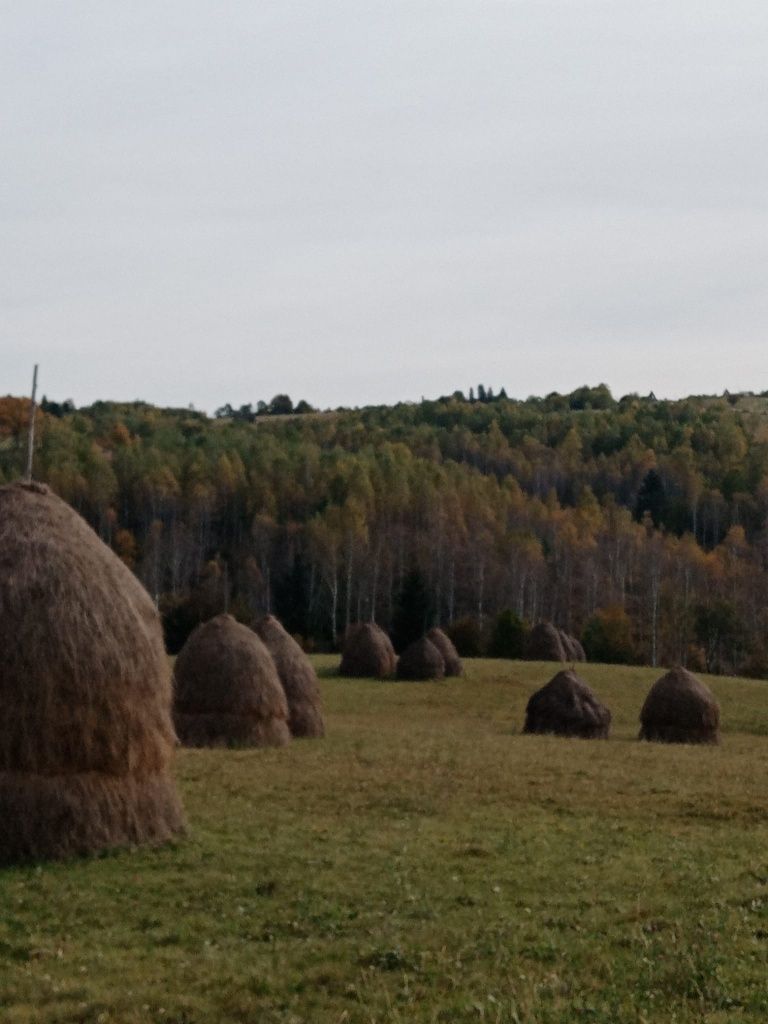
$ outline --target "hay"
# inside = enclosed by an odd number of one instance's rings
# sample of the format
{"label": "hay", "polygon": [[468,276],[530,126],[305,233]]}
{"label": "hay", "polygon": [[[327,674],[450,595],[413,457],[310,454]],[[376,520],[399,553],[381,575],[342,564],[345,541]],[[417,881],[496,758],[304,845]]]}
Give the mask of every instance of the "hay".
{"label": "hay", "polygon": [[530,660],[553,661],[565,662],[566,657],[559,630],[549,622],[540,622],[532,628],[526,643],[526,658]]}
{"label": "hay", "polygon": [[586,658],[584,650],[580,642],[574,637],[548,622],[539,622],[531,631],[527,639],[525,647],[525,659],[532,660],[570,662],[585,662]]}
{"label": "hay", "polygon": [[585,663],[587,660],[584,648],[580,641],[574,637],[570,637],[574,652],[574,660],[578,662]]}
{"label": "hay", "polygon": [[576,660],[575,655],[575,649],[571,638],[563,629],[557,629],[558,634],[563,652],[565,661],[572,662]]}
{"label": "hay", "polygon": [[382,629],[374,623],[359,623],[350,626],[346,633],[339,673],[343,676],[361,678],[374,678],[381,679],[391,677],[396,668],[397,658],[390,639]]}
{"label": "hay", "polygon": [[687,670],[677,667],[656,681],[649,692],[643,705],[640,716],[641,726],[639,738],[644,740],[677,743],[717,744],[719,740],[720,708],[709,688]]}
{"label": "hay", "polygon": [[290,731],[293,737],[319,738],[324,736],[324,727],[317,676],[313,667],[300,645],[293,639],[274,616],[268,615],[255,624],[254,629],[266,646],[274,662],[288,702]]}
{"label": "hay", "polygon": [[174,675],[175,687],[174,719],[181,742],[189,746],[282,746],[290,740],[287,701],[274,663],[266,647],[256,634],[227,614],[222,614],[200,625],[193,631],[176,660]]}
{"label": "hay", "polygon": [[445,666],[442,655],[436,646],[425,636],[411,643],[400,656],[397,666],[397,678],[401,680],[422,681],[444,678],[445,672]]}
{"label": "hay", "polygon": [[584,650],[580,642],[574,637],[567,633],[561,629],[557,630],[565,656],[565,661],[576,662],[585,662],[586,658]]}
{"label": "hay", "polygon": [[437,627],[435,627],[426,634],[428,640],[435,646],[442,656],[445,668],[445,676],[449,677],[456,676],[461,676],[463,673],[463,664],[454,644],[444,631]]}
{"label": "hay", "polygon": [[523,733],[536,734],[551,734],[589,739],[608,737],[612,714],[599,700],[589,686],[572,670],[559,672],[543,687],[531,696],[528,702]]}
{"label": "hay", "polygon": [[130,571],[67,504],[39,484],[16,484],[0,487],[0,836],[0,861],[5,863],[82,855],[120,846],[163,843],[184,830],[183,812],[170,772],[175,737],[170,716],[171,689],[159,618],[151,599]]}

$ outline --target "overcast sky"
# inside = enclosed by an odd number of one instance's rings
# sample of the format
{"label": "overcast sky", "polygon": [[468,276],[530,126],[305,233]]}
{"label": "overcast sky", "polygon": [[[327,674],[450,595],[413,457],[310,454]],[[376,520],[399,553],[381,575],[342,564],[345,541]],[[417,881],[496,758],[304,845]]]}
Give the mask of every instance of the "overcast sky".
{"label": "overcast sky", "polygon": [[768,387],[768,6],[764,0],[433,0],[302,0],[126,0],[122,3],[0,0],[0,393],[27,391],[33,362],[41,362],[41,388],[50,397],[134,399],[209,409],[287,393],[322,407],[431,397],[482,382],[520,397],[606,381],[617,396],[630,391],[668,395]]}

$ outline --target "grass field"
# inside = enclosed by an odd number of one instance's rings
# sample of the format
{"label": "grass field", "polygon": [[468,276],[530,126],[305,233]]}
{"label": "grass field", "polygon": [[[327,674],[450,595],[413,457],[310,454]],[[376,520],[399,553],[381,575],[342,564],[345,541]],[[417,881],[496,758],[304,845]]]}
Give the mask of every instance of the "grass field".
{"label": "grass field", "polygon": [[614,712],[614,733],[609,743],[520,736],[525,701],[552,673],[552,665],[472,661],[463,680],[431,684],[353,682],[330,677],[331,658],[319,658],[329,737],[276,751],[182,751],[177,764],[191,826],[191,836],[174,848],[119,853],[96,860],[0,872],[0,1021],[4,1024],[172,1022],[176,1024],[367,1024],[437,1022],[541,1024],[568,1022],[764,1022],[768,1017],[768,683],[710,679],[723,708],[724,738],[720,748],[668,747],[636,742],[638,711],[656,671],[588,665],[582,673]]}

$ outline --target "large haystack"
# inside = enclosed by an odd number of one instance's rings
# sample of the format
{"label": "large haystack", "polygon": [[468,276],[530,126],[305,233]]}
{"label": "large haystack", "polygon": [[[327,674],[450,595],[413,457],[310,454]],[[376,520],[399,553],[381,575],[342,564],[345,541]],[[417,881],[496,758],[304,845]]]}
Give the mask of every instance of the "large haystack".
{"label": "large haystack", "polygon": [[454,644],[444,631],[436,627],[427,632],[427,638],[438,650],[442,656],[445,668],[445,676],[461,676],[463,672],[463,664]]}
{"label": "large haystack", "polygon": [[171,691],[159,617],[150,598],[130,571],[67,504],[39,484],[14,484],[0,488],[0,861],[6,863],[86,854],[110,848],[165,841],[184,830],[183,811],[169,772],[175,740],[170,714]]}
{"label": "large haystack", "polygon": [[292,736],[319,738],[325,734],[317,675],[310,661],[300,646],[283,627],[276,617],[268,615],[256,623],[254,629],[266,646],[274,662],[287,699],[289,711],[289,726]]}
{"label": "large haystack", "polygon": [[346,634],[339,671],[342,676],[362,678],[373,678],[382,679],[390,677],[395,671],[397,658],[391,641],[385,632],[375,623],[359,623],[349,627]]}
{"label": "large haystack", "polygon": [[282,746],[290,740],[287,701],[272,657],[261,639],[251,630],[227,614],[222,614],[195,628],[177,658],[174,673],[175,688],[174,719],[181,742],[189,746],[244,746],[253,747]]}
{"label": "large haystack", "polygon": [[421,637],[408,646],[399,657],[397,665],[397,678],[401,680],[423,681],[443,678],[445,674],[445,663],[439,650],[427,637]]}
{"label": "large haystack", "polygon": [[532,695],[527,705],[524,733],[549,734],[590,739],[608,737],[611,719],[611,713],[598,699],[589,686],[573,670],[558,672],[549,683]]}
{"label": "large haystack", "polygon": [[549,622],[541,622],[533,627],[527,639],[526,646],[526,658],[530,660],[551,661],[558,661],[563,662],[567,659],[563,646],[560,631]]}
{"label": "large haystack", "polygon": [[640,739],[663,742],[715,744],[719,742],[720,708],[709,688],[687,670],[677,667],[655,682],[645,700],[640,717],[641,722]]}

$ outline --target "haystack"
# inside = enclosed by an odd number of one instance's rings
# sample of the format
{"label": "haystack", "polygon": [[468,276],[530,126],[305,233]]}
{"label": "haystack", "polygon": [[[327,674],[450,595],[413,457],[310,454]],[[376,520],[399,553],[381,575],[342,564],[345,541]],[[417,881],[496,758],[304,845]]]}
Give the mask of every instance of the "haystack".
{"label": "haystack", "polygon": [[587,660],[584,648],[581,642],[576,637],[570,637],[574,652],[574,661],[585,663]]}
{"label": "haystack", "polygon": [[321,707],[320,692],[316,673],[311,663],[300,646],[273,615],[267,615],[255,624],[254,629],[267,647],[275,665],[288,702],[289,714],[288,724],[292,736],[318,738],[324,736],[324,726]]}
{"label": "haystack", "polygon": [[427,632],[427,638],[438,650],[442,656],[445,668],[445,676],[461,676],[463,672],[463,664],[454,644],[444,631],[436,627]]}
{"label": "haystack", "polygon": [[39,484],[13,484],[0,488],[0,861],[5,863],[82,855],[115,847],[163,843],[184,830],[183,812],[170,772],[175,738],[170,715],[171,691],[159,617],[151,599],[130,571],[67,504]]}
{"label": "haystack", "polygon": [[558,661],[562,662],[566,660],[566,653],[563,648],[560,631],[549,622],[541,622],[534,626],[529,635],[526,645],[526,658],[530,660],[553,661]]}
{"label": "haystack", "polygon": [[443,678],[445,674],[445,664],[439,649],[426,637],[421,637],[408,646],[399,657],[397,665],[397,678],[401,680],[423,681]]}
{"label": "haystack", "polygon": [[281,746],[289,741],[288,704],[274,662],[262,640],[251,630],[227,614],[222,614],[195,628],[177,658],[174,672],[175,690],[174,719],[181,742],[189,746],[243,746],[254,747]]}
{"label": "haystack", "polygon": [[580,642],[574,637],[562,630],[557,629],[565,656],[565,661],[576,662],[585,662],[586,658],[584,650]]}
{"label": "haystack", "polygon": [[709,688],[690,672],[678,666],[655,682],[647,696],[640,714],[641,726],[639,739],[664,742],[717,744],[719,740],[720,708]]}
{"label": "haystack", "polygon": [[342,676],[362,678],[369,677],[380,679],[389,677],[394,673],[397,662],[397,657],[390,639],[382,629],[374,623],[359,623],[349,627],[346,634],[339,671]]}
{"label": "haystack", "polygon": [[589,739],[608,737],[611,719],[611,713],[598,699],[589,686],[572,670],[559,672],[542,688],[532,695],[527,706],[524,733],[551,734]]}

